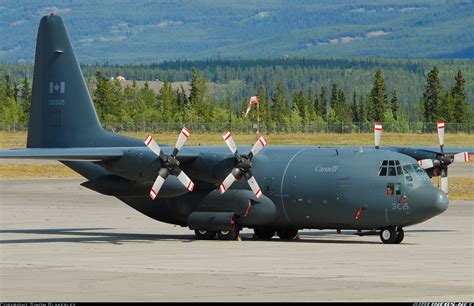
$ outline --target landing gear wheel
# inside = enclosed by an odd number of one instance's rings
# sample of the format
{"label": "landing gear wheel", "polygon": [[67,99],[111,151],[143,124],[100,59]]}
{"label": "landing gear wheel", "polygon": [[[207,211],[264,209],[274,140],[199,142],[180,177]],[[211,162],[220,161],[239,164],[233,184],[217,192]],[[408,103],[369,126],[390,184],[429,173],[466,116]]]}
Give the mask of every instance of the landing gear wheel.
{"label": "landing gear wheel", "polygon": [[277,231],[277,235],[283,240],[290,240],[294,239],[297,235],[298,233],[298,229],[287,228],[285,229],[278,229]]}
{"label": "landing gear wheel", "polygon": [[216,235],[216,233],[215,231],[199,230],[195,230],[195,233],[196,239],[201,240],[211,240],[215,239]]}
{"label": "landing gear wheel", "polygon": [[271,240],[271,239],[275,234],[275,229],[269,228],[254,228],[254,232],[257,238],[263,240]]}
{"label": "landing gear wheel", "polygon": [[382,228],[380,233],[380,237],[383,243],[388,244],[394,244],[398,237],[398,235],[394,227],[389,227],[385,228]]}
{"label": "landing gear wheel", "polygon": [[398,228],[397,233],[397,237],[395,241],[394,240],[394,244],[399,244],[403,241],[404,237],[404,230],[402,228]]}
{"label": "landing gear wheel", "polygon": [[235,229],[231,230],[223,231],[218,231],[217,234],[218,239],[221,240],[235,240],[238,238],[240,231],[239,229]]}

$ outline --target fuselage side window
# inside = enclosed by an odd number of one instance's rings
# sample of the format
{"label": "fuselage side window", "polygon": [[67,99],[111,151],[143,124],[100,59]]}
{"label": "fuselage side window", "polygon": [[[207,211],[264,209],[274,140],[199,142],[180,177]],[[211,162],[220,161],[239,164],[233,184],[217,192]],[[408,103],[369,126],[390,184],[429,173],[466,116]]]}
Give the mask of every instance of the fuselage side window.
{"label": "fuselage side window", "polygon": [[390,196],[394,195],[394,185],[393,183],[389,183],[388,182],[386,191],[388,196]]}

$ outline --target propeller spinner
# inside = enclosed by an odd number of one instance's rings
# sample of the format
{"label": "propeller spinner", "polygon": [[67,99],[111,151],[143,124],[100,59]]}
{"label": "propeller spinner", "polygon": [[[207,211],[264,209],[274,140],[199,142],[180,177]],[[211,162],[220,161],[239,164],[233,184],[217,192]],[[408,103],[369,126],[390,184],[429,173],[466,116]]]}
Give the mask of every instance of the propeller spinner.
{"label": "propeller spinner", "polygon": [[468,152],[463,152],[456,154],[452,157],[444,153],[444,146],[445,122],[440,120],[437,124],[438,135],[440,146],[441,153],[437,155],[435,159],[426,159],[418,161],[419,165],[424,169],[434,168],[439,169],[440,181],[440,189],[444,191],[448,196],[448,166],[454,162],[467,162],[471,159]]}
{"label": "propeller spinner", "polygon": [[194,187],[194,184],[191,180],[179,167],[180,163],[176,158],[176,156],[183,146],[187,139],[190,135],[190,131],[184,126],[178,138],[174,149],[171,155],[165,155],[156,142],[150,134],[148,134],[144,141],[148,148],[156,154],[160,158],[161,164],[161,168],[157,177],[150,192],[150,197],[154,200],[158,194],[160,190],[166,179],[170,174],[176,176],[181,183],[190,191],[193,191]]}
{"label": "propeller spinner", "polygon": [[252,148],[250,152],[245,157],[241,157],[238,153],[236,145],[234,141],[231,133],[228,131],[223,134],[223,138],[230,150],[233,154],[237,161],[237,163],[228,176],[224,180],[220,186],[219,190],[221,194],[225,193],[235,181],[237,181],[244,177],[258,200],[261,198],[263,194],[256,180],[251,172],[252,162],[253,157],[259,153],[267,144],[267,143],[263,136],[259,138]]}

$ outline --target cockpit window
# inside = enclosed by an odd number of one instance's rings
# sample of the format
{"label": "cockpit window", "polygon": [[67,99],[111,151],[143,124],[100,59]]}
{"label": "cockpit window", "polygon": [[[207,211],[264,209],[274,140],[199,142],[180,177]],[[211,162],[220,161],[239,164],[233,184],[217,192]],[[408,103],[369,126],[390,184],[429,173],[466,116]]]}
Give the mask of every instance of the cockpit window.
{"label": "cockpit window", "polygon": [[398,160],[384,160],[381,165],[379,171],[379,176],[392,176],[403,175],[402,169]]}
{"label": "cockpit window", "polygon": [[420,181],[425,182],[429,182],[430,180],[425,171],[417,164],[413,164],[409,165],[403,165],[402,167],[404,174],[405,178],[408,182],[412,182],[413,180],[413,176],[417,177]]}

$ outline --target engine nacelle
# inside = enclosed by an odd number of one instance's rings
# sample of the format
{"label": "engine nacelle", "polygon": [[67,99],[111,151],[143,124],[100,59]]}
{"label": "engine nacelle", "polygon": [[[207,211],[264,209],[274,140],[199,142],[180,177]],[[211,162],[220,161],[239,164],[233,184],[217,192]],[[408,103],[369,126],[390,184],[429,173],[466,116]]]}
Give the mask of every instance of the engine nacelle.
{"label": "engine nacelle", "polygon": [[117,175],[134,181],[138,181],[144,183],[153,183],[161,167],[161,162],[154,153],[145,148],[142,150],[126,150],[121,158],[114,159],[105,161],[100,163],[108,171]]}

